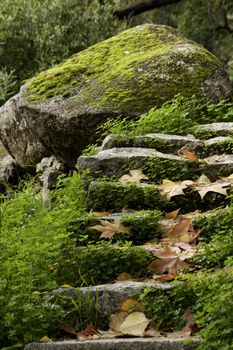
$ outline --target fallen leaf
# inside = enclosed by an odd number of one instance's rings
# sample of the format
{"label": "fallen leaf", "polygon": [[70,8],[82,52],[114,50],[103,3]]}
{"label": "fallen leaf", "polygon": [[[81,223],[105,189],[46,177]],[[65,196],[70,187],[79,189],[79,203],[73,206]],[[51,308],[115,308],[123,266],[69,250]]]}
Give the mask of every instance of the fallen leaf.
{"label": "fallen leaf", "polygon": [[144,310],[143,304],[138,301],[133,299],[126,299],[122,304],[120,308],[120,311],[129,312],[127,313],[134,311],[143,312]]}
{"label": "fallen leaf", "polygon": [[199,184],[195,184],[191,187],[198,192],[200,196],[202,200],[208,192],[213,192],[221,194],[225,196],[227,196],[228,195],[227,190],[230,190],[229,183],[223,182],[213,182],[215,183],[210,183],[202,184],[204,183]]}
{"label": "fallen leaf", "polygon": [[166,179],[164,179],[159,187],[160,191],[160,194],[164,197],[169,200],[173,197],[179,195],[184,195],[184,194],[183,190],[185,189],[192,184],[193,184],[193,181],[189,180],[173,182],[173,181]]}
{"label": "fallen leaf", "polygon": [[165,213],[165,217],[166,219],[170,219],[174,220],[177,219],[178,214],[180,210],[180,208],[178,209],[168,213]]}
{"label": "fallen leaf", "polygon": [[53,341],[47,336],[43,336],[40,340],[40,342],[46,343],[51,342]]}
{"label": "fallen leaf", "polygon": [[94,229],[98,231],[102,232],[100,238],[106,238],[111,239],[115,233],[122,233],[130,235],[131,233],[130,229],[124,226],[119,218],[116,218],[113,223],[110,222],[106,220],[100,220],[101,225],[96,225],[91,227],[91,229]]}
{"label": "fallen leaf", "polygon": [[132,281],[133,279],[131,275],[125,272],[122,272],[117,278],[116,280],[119,282],[122,281]]}
{"label": "fallen leaf", "polygon": [[120,178],[117,180],[120,182],[127,182],[141,184],[139,183],[148,182],[149,180],[149,178],[144,174],[143,173],[140,169],[135,169],[137,170],[130,170],[130,175],[124,175]]}
{"label": "fallen leaf", "polygon": [[171,231],[169,231],[169,234],[165,237],[167,237],[169,241],[176,242],[193,243],[198,236],[200,235],[201,231],[200,229],[194,229],[192,223],[192,218],[180,218],[179,222],[175,224]]}
{"label": "fallen leaf", "polygon": [[190,161],[198,161],[198,159],[195,153],[196,152],[191,152],[186,149],[184,145],[178,152],[178,155],[182,156],[184,158],[189,160]]}
{"label": "fallen leaf", "polygon": [[147,327],[150,322],[151,321],[147,319],[144,313],[140,312],[134,312],[129,314],[120,326],[119,329],[123,334],[125,334],[133,336],[137,336],[141,337],[144,336],[144,333]]}
{"label": "fallen leaf", "polygon": [[60,287],[63,288],[69,289],[72,288],[74,288],[68,284],[64,284]]}
{"label": "fallen leaf", "polygon": [[100,334],[99,333],[95,328],[94,326],[90,324],[86,328],[79,332],[77,332],[76,336],[78,340],[84,340],[89,339],[90,335],[92,337],[97,335],[97,338],[94,339],[96,339],[100,338]]}
{"label": "fallen leaf", "polygon": [[166,245],[164,248],[154,253],[154,255],[159,259],[153,260],[149,266],[149,269],[153,271],[157,274],[164,274],[162,273],[167,272],[170,274],[175,274],[179,271],[185,269],[189,269],[190,267],[191,266],[180,258],[179,249],[171,248],[170,246]]}
{"label": "fallen leaf", "polygon": [[156,326],[154,321],[150,321],[149,325],[147,327],[146,331],[144,332],[144,336],[147,337],[160,337],[161,335],[161,334]]}
{"label": "fallen leaf", "polygon": [[184,336],[189,336],[195,333],[199,330],[195,322],[193,315],[192,309],[190,308],[191,307],[187,308],[182,317],[183,320],[187,322],[186,323],[181,332]]}
{"label": "fallen leaf", "polygon": [[195,183],[200,184],[206,184],[211,183],[210,179],[204,174],[202,174],[195,182]]}
{"label": "fallen leaf", "polygon": [[126,318],[128,314],[129,313],[122,311],[115,313],[114,315],[113,313],[110,317],[109,327],[112,331],[116,332],[120,332],[121,334],[120,327],[121,325]]}
{"label": "fallen leaf", "polygon": [[60,328],[62,330],[71,335],[76,337],[77,332],[75,331],[74,326],[74,322],[75,321],[71,320],[66,323],[61,325]]}

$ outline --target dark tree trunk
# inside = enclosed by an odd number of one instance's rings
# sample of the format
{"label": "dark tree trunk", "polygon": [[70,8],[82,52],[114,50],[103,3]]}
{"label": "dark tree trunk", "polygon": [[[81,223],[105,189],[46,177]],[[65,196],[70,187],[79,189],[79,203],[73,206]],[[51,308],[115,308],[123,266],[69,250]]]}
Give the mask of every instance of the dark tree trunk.
{"label": "dark tree trunk", "polygon": [[146,11],[151,10],[157,8],[163,7],[168,5],[178,3],[184,0],[150,0],[150,1],[138,3],[138,4],[130,6],[130,7],[121,10],[117,10],[113,13],[118,19],[122,19],[138,15]]}

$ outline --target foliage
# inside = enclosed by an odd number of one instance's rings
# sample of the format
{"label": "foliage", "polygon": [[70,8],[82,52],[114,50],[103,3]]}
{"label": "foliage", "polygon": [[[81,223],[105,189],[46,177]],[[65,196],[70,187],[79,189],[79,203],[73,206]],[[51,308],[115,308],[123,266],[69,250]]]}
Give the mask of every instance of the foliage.
{"label": "foliage", "polygon": [[197,349],[202,350],[228,350],[232,349],[232,327],[233,317],[232,288],[232,268],[228,270],[210,274],[209,272],[196,275],[187,275],[179,281],[174,282],[170,289],[166,291],[146,289],[142,295],[141,298],[145,306],[145,312],[148,317],[154,319],[157,325],[161,328],[180,329],[183,324],[181,317],[187,307],[192,307],[197,325],[201,330],[202,341]]}
{"label": "foliage", "polygon": [[0,247],[1,251],[0,264],[0,288],[1,292],[0,303],[0,311],[2,320],[0,324],[0,342],[2,346],[9,346],[13,344],[23,344],[39,338],[50,329],[55,330],[63,312],[51,297],[47,297],[40,293],[57,287],[56,275],[58,263],[62,264],[60,251],[65,244],[67,248],[75,244],[70,237],[70,222],[84,211],[84,197],[81,177],[75,173],[72,177],[60,180],[58,187],[52,194],[50,210],[43,206],[41,194],[36,192],[33,181],[26,184],[21,184],[21,189],[14,191],[9,189],[9,193],[1,198],[1,224]]}
{"label": "foliage", "polygon": [[14,79],[15,79],[14,73],[12,70],[9,74],[6,70],[7,69],[2,69],[4,70],[0,71],[0,105],[9,97],[13,94],[15,87],[16,84]]}
{"label": "foliage", "polygon": [[0,4],[0,67],[7,67],[8,72],[14,70],[18,84],[22,83],[23,80],[31,77],[37,72],[47,68],[52,65],[83,49],[116,33],[120,28],[124,27],[124,23],[120,23],[112,18],[112,10],[115,5],[100,6],[98,0],[56,0],[52,1],[46,0],[2,0]]}
{"label": "foliage", "polygon": [[148,113],[141,116],[136,120],[132,120],[125,118],[111,119],[102,125],[100,129],[104,136],[110,134],[135,136],[152,133],[162,133],[186,135],[190,133],[195,134],[195,125],[213,122],[228,122],[232,121],[233,113],[233,103],[230,101],[221,101],[218,103],[213,104],[198,100],[194,96],[191,100],[187,98],[177,95],[174,99],[163,104],[163,106],[159,108],[152,108]]}

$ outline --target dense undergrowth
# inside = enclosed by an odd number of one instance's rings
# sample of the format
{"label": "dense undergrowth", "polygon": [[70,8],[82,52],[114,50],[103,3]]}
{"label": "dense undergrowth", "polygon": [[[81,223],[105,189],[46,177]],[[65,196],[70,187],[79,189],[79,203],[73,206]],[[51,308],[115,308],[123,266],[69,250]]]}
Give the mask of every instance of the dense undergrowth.
{"label": "dense undergrowth", "polygon": [[134,120],[126,118],[112,119],[108,120],[101,128],[101,135],[106,135],[113,134],[135,136],[152,133],[161,133],[185,135],[192,134],[197,137],[206,138],[211,135],[204,133],[197,128],[197,125],[215,122],[233,122],[233,101],[221,101],[216,104],[203,102],[194,97],[190,99],[178,95],[172,100],[167,102],[160,108],[153,108],[147,113]]}
{"label": "dense undergrowth", "polygon": [[[0,272],[0,348],[5,349],[22,349],[25,343],[38,340],[45,335],[50,335],[54,340],[61,335],[59,324],[75,313],[80,329],[97,317],[91,302],[84,307],[82,300],[75,301],[68,310],[64,310],[62,301],[48,292],[66,283],[76,286],[112,282],[125,269],[135,278],[141,278],[148,275],[148,266],[152,258],[149,253],[132,245],[139,242],[130,238],[124,241],[122,237],[106,242],[99,241],[96,233],[92,236],[82,225],[80,220],[86,217],[91,220],[87,214],[85,191],[87,176],[74,173],[72,176],[60,179],[51,194],[49,207],[44,206],[39,185],[33,180],[21,183],[17,189],[8,189],[7,193],[1,197]],[[233,298],[232,286],[233,274],[233,210],[232,197],[227,198],[228,208],[216,210],[216,215],[200,217],[195,221],[195,225],[203,230],[199,238],[199,247],[191,262],[197,269],[194,274],[184,274],[174,282],[175,288],[163,293],[147,291],[141,296],[146,308],[147,316],[153,318],[161,327],[173,329],[179,328],[182,324],[180,317],[187,307],[192,307],[196,321],[203,339],[200,350],[232,350]],[[233,102],[221,102],[216,105],[205,106],[196,100],[188,101],[179,97],[160,108],[155,109],[135,121],[117,121],[105,124],[106,133],[137,135],[145,133],[160,132],[186,134],[200,123],[219,121],[233,121]],[[139,243],[143,243],[144,235],[148,234],[134,216],[126,217],[124,224],[139,227],[141,233]],[[159,220],[162,213],[158,210],[152,214],[155,221]],[[153,226],[151,214],[143,221]],[[129,202],[132,191],[127,196]],[[118,210],[123,209],[120,203]],[[138,209],[145,209],[139,205]]]}

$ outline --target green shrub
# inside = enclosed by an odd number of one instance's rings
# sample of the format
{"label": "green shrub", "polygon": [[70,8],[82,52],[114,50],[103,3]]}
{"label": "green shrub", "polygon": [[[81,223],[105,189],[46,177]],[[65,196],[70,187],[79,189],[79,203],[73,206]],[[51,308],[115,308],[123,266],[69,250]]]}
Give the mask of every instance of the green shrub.
{"label": "green shrub", "polygon": [[60,62],[71,55],[115,34],[124,26],[124,22],[118,22],[113,18],[112,13],[114,6],[107,5],[102,7],[97,0],[56,0],[52,1],[46,0],[1,0],[0,5],[0,67],[7,67],[9,71],[14,70],[18,84],[21,84],[23,80],[31,77],[37,72],[46,69],[52,65]]}
{"label": "green shrub", "polygon": [[181,317],[184,312],[188,307],[192,307],[194,314],[195,321],[200,329],[200,333],[202,337],[198,350],[231,350],[233,341],[233,330],[232,332],[233,316],[232,287],[233,270],[211,273],[209,272],[196,275],[187,275],[183,277],[183,281],[175,282],[172,288],[166,291],[158,290],[146,289],[142,295],[141,298],[145,306],[145,312],[148,317],[153,319],[160,328],[164,329],[180,329],[184,324]]}
{"label": "green shrub", "polygon": [[48,330],[53,330],[56,334],[57,324],[64,313],[51,297],[39,297],[32,292],[36,291],[40,293],[58,287],[56,278],[58,265],[63,263],[60,251],[65,247],[73,247],[75,243],[71,238],[70,223],[84,211],[85,198],[82,187],[82,178],[75,173],[72,177],[60,180],[57,188],[53,192],[51,198],[51,209],[44,207],[40,193],[35,192],[36,185],[31,181],[27,184],[22,184],[20,189],[1,197],[1,224],[0,247],[1,251],[0,262],[0,312],[1,316],[0,329],[0,344],[4,347],[16,344],[23,344],[38,339],[47,334]]}
{"label": "green shrub", "polygon": [[161,108],[152,108],[148,113],[141,116],[135,120],[131,120],[126,118],[122,119],[121,118],[109,120],[101,126],[102,133],[106,136],[109,134],[120,134],[134,136],[152,133],[161,133],[186,135],[195,132],[194,125],[215,122],[228,122],[232,121],[233,115],[233,102],[221,101],[215,104],[209,103],[195,99],[196,98],[190,99],[178,95],[173,100],[166,102]]}

